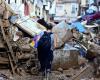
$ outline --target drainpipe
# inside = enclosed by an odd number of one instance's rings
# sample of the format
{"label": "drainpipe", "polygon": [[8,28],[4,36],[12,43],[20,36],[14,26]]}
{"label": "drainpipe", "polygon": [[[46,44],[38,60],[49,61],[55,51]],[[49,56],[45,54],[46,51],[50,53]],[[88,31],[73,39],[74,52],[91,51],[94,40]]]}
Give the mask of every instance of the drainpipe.
{"label": "drainpipe", "polygon": [[82,15],[81,14],[81,2],[82,1],[78,0],[79,8],[78,12],[78,16]]}

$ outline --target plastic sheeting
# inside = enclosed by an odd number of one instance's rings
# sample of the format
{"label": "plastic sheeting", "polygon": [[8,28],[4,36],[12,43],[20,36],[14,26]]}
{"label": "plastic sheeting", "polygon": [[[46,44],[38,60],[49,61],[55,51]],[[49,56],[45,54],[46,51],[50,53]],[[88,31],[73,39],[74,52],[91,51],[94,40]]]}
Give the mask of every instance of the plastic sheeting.
{"label": "plastic sheeting", "polygon": [[68,51],[67,50],[69,51],[70,50],[79,50],[77,48],[73,47],[70,45],[66,43],[63,49],[64,50]]}
{"label": "plastic sheeting", "polygon": [[79,22],[75,22],[71,24],[73,25],[71,26],[73,26],[80,32],[85,32],[86,30],[83,25]]}
{"label": "plastic sheeting", "polygon": [[87,20],[89,23],[89,21],[93,21],[99,19],[100,19],[100,12],[96,12],[95,14],[90,15],[86,15],[82,17],[83,20]]}
{"label": "plastic sheeting", "polygon": [[24,5],[24,15],[27,16],[29,15],[29,6],[27,2],[25,2]]}

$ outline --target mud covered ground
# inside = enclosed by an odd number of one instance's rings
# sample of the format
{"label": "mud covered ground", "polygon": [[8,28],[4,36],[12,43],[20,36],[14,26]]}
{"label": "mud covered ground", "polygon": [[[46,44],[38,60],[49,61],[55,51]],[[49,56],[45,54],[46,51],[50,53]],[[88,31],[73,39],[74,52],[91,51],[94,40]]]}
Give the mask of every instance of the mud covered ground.
{"label": "mud covered ground", "polygon": [[[43,77],[41,73],[39,73],[36,75],[32,75],[23,71],[22,71],[19,76],[18,74],[12,75],[10,70],[6,69],[0,69],[0,75],[1,73],[0,78],[0,80],[100,80],[100,78],[93,78],[93,76],[92,71],[93,71],[92,67],[88,65],[89,66],[86,66],[82,68],[78,69],[80,68],[74,69],[70,68],[69,70],[63,70],[63,72],[60,68],[58,71],[52,71],[48,78],[47,79]],[[6,79],[7,78],[9,79]]]}

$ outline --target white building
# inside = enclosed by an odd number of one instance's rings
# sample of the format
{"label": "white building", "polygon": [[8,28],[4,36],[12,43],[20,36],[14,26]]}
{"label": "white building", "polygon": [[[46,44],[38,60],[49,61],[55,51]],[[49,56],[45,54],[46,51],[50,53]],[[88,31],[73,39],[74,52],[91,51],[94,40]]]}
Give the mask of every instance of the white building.
{"label": "white building", "polygon": [[46,14],[43,8],[43,7],[45,4],[45,0],[44,1],[43,3],[41,0],[5,0],[9,5],[10,3],[11,8],[17,13],[23,16],[25,16],[24,13],[24,6],[25,8],[24,3],[26,1],[29,7],[29,15],[27,15],[32,17],[35,16],[45,17]]}
{"label": "white building", "polygon": [[55,20],[59,19],[59,20],[69,17],[73,18],[77,17],[79,8],[78,9],[79,5],[77,0],[57,0],[56,11]]}

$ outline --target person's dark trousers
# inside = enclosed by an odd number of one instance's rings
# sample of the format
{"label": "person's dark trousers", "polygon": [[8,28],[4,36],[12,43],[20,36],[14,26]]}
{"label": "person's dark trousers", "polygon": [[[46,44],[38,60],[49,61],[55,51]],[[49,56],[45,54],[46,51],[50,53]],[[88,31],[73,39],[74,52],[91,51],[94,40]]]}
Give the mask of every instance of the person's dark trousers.
{"label": "person's dark trousers", "polygon": [[41,70],[40,68],[41,72],[47,71],[48,69],[51,70],[51,66],[53,58],[53,52],[51,51],[47,53],[49,54],[44,56],[44,55],[39,56],[40,66],[41,64]]}
{"label": "person's dark trousers", "polygon": [[49,61],[48,59],[43,61],[42,59],[40,62],[41,68],[41,72],[44,72],[48,70],[48,69],[51,70],[51,62],[53,61]]}

